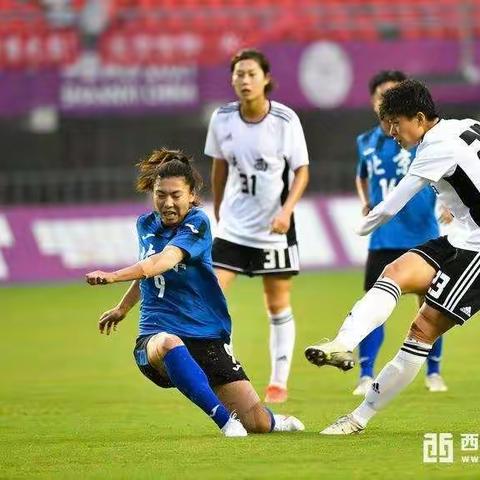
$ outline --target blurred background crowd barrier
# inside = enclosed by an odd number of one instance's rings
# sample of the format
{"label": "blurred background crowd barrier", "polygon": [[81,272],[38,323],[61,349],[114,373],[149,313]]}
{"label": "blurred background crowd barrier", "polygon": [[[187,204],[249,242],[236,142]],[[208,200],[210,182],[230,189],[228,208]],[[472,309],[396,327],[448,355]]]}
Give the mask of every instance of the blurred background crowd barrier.
{"label": "blurred background crowd barrier", "polygon": [[[27,212],[37,213],[42,219],[54,206],[58,214],[64,205],[89,204],[109,204],[115,210],[115,202],[137,211],[143,199],[134,193],[135,161],[158,146],[179,147],[194,155],[201,173],[208,178],[210,162],[202,153],[210,114],[218,105],[235,99],[230,86],[229,58],[240,48],[253,46],[264,51],[272,63],[272,73],[278,85],[271,97],[297,110],[304,128],[311,159],[310,201],[321,205],[325,196],[352,193],[356,158],[355,136],[376,124],[369,105],[368,78],[381,69],[400,69],[428,83],[444,117],[478,116],[480,101],[480,0],[228,0],[0,0],[0,252],[4,252],[2,281],[27,279],[9,269],[5,258],[13,256],[13,244],[24,241],[35,257],[42,249],[28,238],[39,238]],[[332,265],[349,264],[342,245],[335,241],[332,248],[338,258]],[[23,237],[14,235],[22,220],[32,227]],[[26,251],[27,247],[15,251],[15,258]],[[318,259],[311,265],[323,266]],[[71,211],[65,218],[76,217]]]}

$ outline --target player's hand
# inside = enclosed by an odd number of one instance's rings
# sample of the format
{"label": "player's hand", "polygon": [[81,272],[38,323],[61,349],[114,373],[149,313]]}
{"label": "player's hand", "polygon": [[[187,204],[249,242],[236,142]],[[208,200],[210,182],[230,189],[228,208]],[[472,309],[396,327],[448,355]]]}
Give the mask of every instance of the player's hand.
{"label": "player's hand", "polygon": [[113,273],[98,270],[91,272],[87,273],[85,277],[87,283],[91,285],[103,285],[115,282],[114,281],[114,277]]}
{"label": "player's hand", "polygon": [[126,314],[122,309],[116,307],[103,313],[100,318],[98,324],[99,329],[100,333],[108,335],[110,334],[112,330],[115,331],[117,330],[117,324],[125,318]]}
{"label": "player's hand", "polygon": [[291,214],[286,212],[282,211],[275,216],[271,224],[271,230],[270,228],[271,233],[283,234],[287,233],[290,227],[291,218]]}
{"label": "player's hand", "polygon": [[441,206],[440,209],[440,214],[438,220],[441,224],[448,224],[452,222],[454,217],[448,208]]}
{"label": "player's hand", "polygon": [[363,216],[367,216],[370,211],[371,211],[371,207],[370,204],[364,204],[361,211]]}

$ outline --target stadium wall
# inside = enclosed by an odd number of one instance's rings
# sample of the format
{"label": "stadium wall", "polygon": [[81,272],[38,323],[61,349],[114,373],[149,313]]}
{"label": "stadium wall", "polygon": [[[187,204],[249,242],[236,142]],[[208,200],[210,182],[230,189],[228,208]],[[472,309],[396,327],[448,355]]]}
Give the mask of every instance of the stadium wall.
{"label": "stadium wall", "polygon": [[[135,230],[136,218],[150,208],[145,203],[129,203],[97,205],[44,207],[12,207],[0,211],[0,285],[7,285],[12,283],[71,280],[81,280],[86,272],[95,269],[114,269],[136,262],[138,249]],[[352,229],[360,219],[360,204],[355,196],[339,196],[331,197],[313,196],[301,200],[296,209],[295,214],[300,250],[300,259],[303,270],[354,268],[363,265],[367,255],[368,237],[358,237]],[[211,205],[207,203],[204,207],[211,219],[213,218]],[[215,232],[215,223],[212,219],[213,234]]]}
{"label": "stadium wall", "polygon": [[[86,272],[97,268],[110,269],[133,263],[137,260],[137,246],[135,224],[138,215],[148,210],[147,205],[140,203],[50,207],[15,207],[4,209],[0,214],[0,284],[81,279]],[[341,268],[357,266],[363,263],[366,251],[366,239],[355,236],[351,227],[358,218],[359,206],[356,198],[347,196],[330,198],[313,197],[302,200],[298,206],[295,213],[301,253],[301,265],[306,269]],[[211,217],[211,207],[208,203],[205,209]]]}

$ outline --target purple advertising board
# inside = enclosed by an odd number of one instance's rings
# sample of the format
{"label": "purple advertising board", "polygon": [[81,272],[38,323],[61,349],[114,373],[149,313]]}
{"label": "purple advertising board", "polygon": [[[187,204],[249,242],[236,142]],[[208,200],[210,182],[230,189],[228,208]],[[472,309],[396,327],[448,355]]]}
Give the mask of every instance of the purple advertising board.
{"label": "purple advertising board", "polygon": [[[82,280],[85,273],[98,268],[114,269],[136,262],[138,251],[135,225],[138,216],[148,210],[148,206],[140,203],[119,203],[121,204],[49,207],[14,207],[0,210],[0,284],[49,281]],[[354,267],[363,264],[367,249],[366,239],[354,235],[351,225],[360,214],[358,199],[351,197],[330,198],[314,197],[305,199],[298,204],[295,215],[300,248],[300,261],[303,269],[316,269]],[[212,217],[211,205],[205,205],[206,212]],[[212,219],[213,233],[216,225]]]}
{"label": "purple advertising board", "polygon": [[[425,78],[437,101],[441,103],[457,103],[480,102],[480,70],[474,65],[480,65],[480,41],[473,44],[471,64],[465,65],[461,44],[454,40],[431,40],[398,40],[375,42],[346,41],[342,42],[318,41],[309,43],[281,42],[262,46],[272,63],[272,72],[279,86],[272,97],[298,109],[356,108],[368,105],[369,100],[366,86],[370,76],[380,69],[401,69],[416,77]],[[228,59],[221,65],[205,66],[189,65],[167,66],[121,66],[103,65],[97,56],[80,56],[76,63],[62,69],[0,72],[0,116],[21,114],[39,106],[50,106],[68,115],[86,115],[112,113],[122,114],[196,109],[205,104],[215,104],[231,100],[233,96],[230,85]]]}

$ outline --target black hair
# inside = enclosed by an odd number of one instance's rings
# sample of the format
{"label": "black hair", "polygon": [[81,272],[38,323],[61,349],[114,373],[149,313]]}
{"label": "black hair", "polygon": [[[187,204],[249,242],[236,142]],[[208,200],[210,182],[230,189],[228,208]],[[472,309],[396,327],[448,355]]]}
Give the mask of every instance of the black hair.
{"label": "black hair", "polygon": [[407,79],[407,75],[403,72],[399,70],[383,70],[372,76],[370,80],[368,85],[370,94],[371,97],[375,93],[376,89],[381,85],[388,82],[401,82]]}
{"label": "black hair", "polygon": [[201,176],[193,166],[193,159],[180,150],[171,150],[162,147],[158,150],[154,150],[150,155],[146,157],[137,164],[139,171],[137,179],[137,190],[143,192],[152,192],[157,178],[184,177],[186,184],[190,186],[190,191],[194,193],[196,198],[194,205],[199,205],[198,195],[203,185],[203,181]]}
{"label": "black hair", "polygon": [[428,120],[433,120],[439,116],[437,112],[435,104],[427,87],[419,81],[411,79],[407,79],[396,86],[386,91],[383,95],[379,115],[382,120],[394,117],[403,116],[409,118],[413,118],[421,111]]}
{"label": "black hair", "polygon": [[[266,56],[261,52],[255,49],[245,49],[241,50],[234,55],[231,60],[230,67],[231,72],[233,73],[236,64],[241,61],[250,59],[256,61],[264,73],[265,75],[270,74],[270,64]],[[269,83],[265,86],[264,91],[265,94],[269,94],[275,87],[275,83],[271,77]]]}

